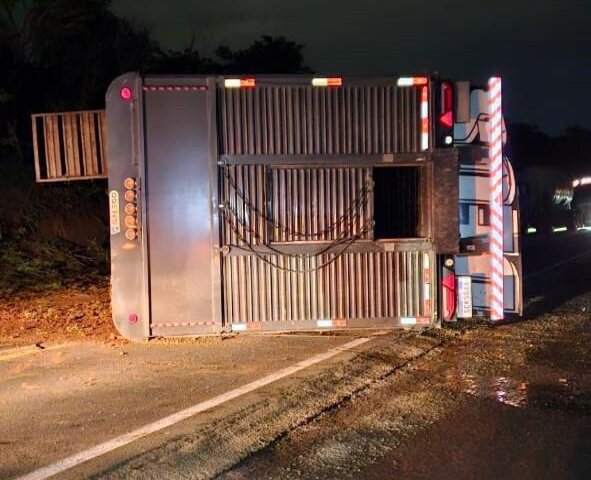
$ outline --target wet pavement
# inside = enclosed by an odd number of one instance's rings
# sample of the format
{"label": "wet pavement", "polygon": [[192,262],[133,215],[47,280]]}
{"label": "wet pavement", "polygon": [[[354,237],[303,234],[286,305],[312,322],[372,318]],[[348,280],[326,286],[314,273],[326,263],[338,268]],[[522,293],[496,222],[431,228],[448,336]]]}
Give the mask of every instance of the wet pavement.
{"label": "wet pavement", "polygon": [[354,396],[344,405],[289,433],[221,475],[224,480],[238,480],[254,478],[309,479],[349,478],[382,480],[389,479],[587,479],[591,471],[591,289],[591,237],[588,233],[568,236],[525,239],[525,261],[527,308],[523,321],[495,327],[469,322],[455,325],[453,329],[430,333],[441,338],[441,345],[425,356]]}
{"label": "wet pavement", "polygon": [[591,318],[574,302],[569,316],[547,315],[536,320],[495,328],[476,328],[446,337],[437,351],[378,383],[349,401],[346,405],[289,434],[220,477],[229,480],[256,478],[456,479],[585,479],[591,469]]}
{"label": "wet pavement", "polygon": [[[572,236],[568,252],[553,247],[544,266],[544,255],[526,257],[528,308],[523,321],[494,327],[478,321],[460,323],[445,329],[394,331],[375,336],[367,344],[202,413],[59,474],[54,478],[151,479],[218,478],[229,480],[275,478],[444,479],[587,479],[591,464],[591,236]],[[119,342],[47,344],[16,349],[3,345],[0,354],[0,478],[14,478],[195,404],[329,349],[334,348],[370,332],[347,332],[337,335],[245,336],[131,344]],[[559,253],[575,259],[562,264]]]}
{"label": "wet pavement", "polygon": [[503,401],[481,399],[464,402],[442,420],[388,454],[383,459],[359,473],[358,478],[373,480],[394,478],[411,479],[582,479],[588,478],[591,470],[591,428],[588,421],[582,420],[580,416],[559,410],[532,408],[518,410]]}

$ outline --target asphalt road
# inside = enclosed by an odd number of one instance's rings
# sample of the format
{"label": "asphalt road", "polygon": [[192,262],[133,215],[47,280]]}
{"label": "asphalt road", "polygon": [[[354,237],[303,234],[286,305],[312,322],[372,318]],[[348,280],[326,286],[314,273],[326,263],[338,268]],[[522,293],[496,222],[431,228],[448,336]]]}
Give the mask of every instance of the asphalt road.
{"label": "asphalt road", "polygon": [[[230,478],[391,478],[394,471],[401,478],[578,478],[591,468],[590,328],[591,301],[581,294],[591,291],[591,234],[557,235],[524,239],[524,262],[528,303],[527,321],[496,328],[467,324],[453,330],[397,331],[370,337],[368,332],[338,335],[240,336],[236,338],[138,344],[85,343],[0,350],[0,478],[17,478],[128,433],[272,373],[365,336],[369,341],[255,390],[66,469],[54,478]],[[28,478],[47,478],[39,473]]]}
{"label": "asphalt road", "polygon": [[551,310],[571,299],[591,290],[591,231],[582,231],[575,233],[560,233],[548,235],[536,235],[523,237],[523,246],[524,291],[526,306],[526,317],[534,316]]}
{"label": "asphalt road", "polygon": [[529,295],[527,316],[524,321],[493,328],[470,328],[456,338],[446,340],[432,355],[418,359],[410,366],[353,398],[339,409],[287,435],[223,474],[223,480],[243,480],[253,478],[310,479],[348,478],[369,480],[404,479],[466,479],[491,480],[588,479],[591,466],[591,234],[531,238],[525,241],[526,291]]}
{"label": "asphalt road", "polygon": [[242,337],[223,340],[210,338],[184,342],[157,342],[116,345],[85,343],[50,346],[46,349],[5,349],[0,352],[0,479],[11,478],[24,474],[220,394],[316,354],[338,346],[353,339],[345,336]]}

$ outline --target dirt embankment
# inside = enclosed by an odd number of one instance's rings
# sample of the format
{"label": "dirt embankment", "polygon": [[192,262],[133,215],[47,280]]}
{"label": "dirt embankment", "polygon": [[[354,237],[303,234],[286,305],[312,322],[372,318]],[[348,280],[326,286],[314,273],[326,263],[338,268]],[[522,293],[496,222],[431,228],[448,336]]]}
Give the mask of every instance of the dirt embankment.
{"label": "dirt embankment", "polygon": [[35,184],[31,165],[20,163],[17,159],[4,157],[0,156],[0,346],[91,337],[101,340],[115,334],[110,321],[108,237],[105,183],[100,181],[47,184]]}
{"label": "dirt embankment", "polygon": [[47,341],[58,342],[65,340],[78,340],[87,338],[102,341],[112,339],[117,335],[111,320],[110,289],[107,278],[92,285],[72,285],[56,289],[37,292],[32,291],[10,294],[6,293],[0,294],[0,345],[42,344]]}

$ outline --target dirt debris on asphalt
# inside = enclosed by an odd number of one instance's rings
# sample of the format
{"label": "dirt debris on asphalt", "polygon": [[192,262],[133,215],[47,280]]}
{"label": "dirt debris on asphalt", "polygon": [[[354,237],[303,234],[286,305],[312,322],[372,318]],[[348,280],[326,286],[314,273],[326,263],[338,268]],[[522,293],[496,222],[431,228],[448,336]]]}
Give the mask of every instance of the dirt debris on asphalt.
{"label": "dirt debris on asphalt", "polygon": [[110,301],[110,287],[107,279],[92,285],[71,285],[54,290],[35,291],[29,290],[19,293],[8,293],[4,292],[0,294],[0,344],[14,346],[47,342],[77,341],[84,340],[100,341],[121,340],[112,323]]}
{"label": "dirt debris on asphalt", "polygon": [[[127,452],[126,459],[93,472],[92,479],[137,479],[219,478],[229,480],[249,479],[416,478],[520,478],[520,472],[529,472],[525,478],[577,478],[591,467],[590,447],[591,379],[590,372],[591,316],[581,307],[589,298],[578,298],[567,306],[535,319],[496,327],[469,324],[453,329],[402,332],[372,341],[372,346],[340,362],[335,362],[316,372],[301,374],[207,414],[185,424],[162,443]],[[429,432],[440,430],[438,442],[454,444],[454,461],[448,461],[449,451],[434,445]],[[563,445],[550,464],[544,462],[544,451],[552,451],[552,444]],[[498,448],[491,448],[499,438],[509,451],[498,457]],[[473,444],[482,445],[482,459]],[[454,433],[452,440],[444,437],[447,430]],[[518,448],[522,443],[530,445],[530,449]]]}
{"label": "dirt debris on asphalt", "polygon": [[[586,478],[579,473],[591,468],[591,358],[590,354],[591,337],[591,294],[578,298],[548,314],[523,321],[495,327],[475,321],[444,329],[395,331],[375,338],[365,347],[236,400],[177,425],[161,435],[155,435],[64,474],[63,478],[146,479],[220,478],[225,480],[260,479],[403,478]],[[215,338],[181,340],[182,348],[224,348],[226,340]],[[188,371],[202,368],[181,358],[179,366]],[[159,340],[152,345],[171,349],[175,341]],[[294,334],[282,338],[298,343]],[[499,443],[506,449],[499,458]]]}
{"label": "dirt debris on asphalt", "polygon": [[252,478],[311,479],[349,478],[377,479],[488,478],[530,479],[549,478],[573,479],[586,478],[591,466],[591,316],[587,307],[591,296],[586,294],[553,313],[538,318],[493,328],[464,329],[457,337],[447,336],[442,346],[403,369],[351,397],[338,411],[330,412],[291,432],[218,477],[227,480],[240,480]]}
{"label": "dirt debris on asphalt", "polygon": [[221,409],[207,413],[194,422],[188,421],[181,434],[168,438],[165,445],[155,445],[150,451],[134,454],[130,448],[129,459],[95,474],[92,478],[122,479],[213,478],[261,449],[327,412],[336,410],[353,396],[408,365],[419,357],[427,355],[440,346],[442,340],[436,336],[423,335],[410,331],[399,332],[394,335],[380,337],[373,340],[371,348],[364,348],[352,354],[350,358],[330,361],[319,370],[304,371],[268,388],[263,392],[255,392],[246,398],[233,401]]}

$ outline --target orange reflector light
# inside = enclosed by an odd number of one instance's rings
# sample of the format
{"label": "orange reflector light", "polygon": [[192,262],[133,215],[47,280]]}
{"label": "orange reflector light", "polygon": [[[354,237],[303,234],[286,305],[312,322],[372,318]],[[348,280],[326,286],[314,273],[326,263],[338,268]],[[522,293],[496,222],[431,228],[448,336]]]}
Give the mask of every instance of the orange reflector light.
{"label": "orange reflector light", "polygon": [[397,80],[397,86],[402,87],[419,86],[423,86],[428,84],[428,78],[426,77],[402,77]]}
{"label": "orange reflector light", "polygon": [[131,177],[127,177],[124,181],[124,187],[127,189],[133,189],[136,187],[136,183],[135,179]]}
{"label": "orange reflector light", "polygon": [[132,190],[126,190],[124,194],[124,198],[126,201],[127,202],[135,202],[136,200],[136,193]]}
{"label": "orange reflector light", "polygon": [[252,88],[256,86],[256,80],[253,78],[249,78],[245,79],[224,79],[224,86],[227,88]]}
{"label": "orange reflector light", "polygon": [[126,203],[124,209],[124,210],[127,215],[131,215],[135,214],[137,210],[135,205],[132,203]]}
{"label": "orange reflector light", "polygon": [[130,228],[134,228],[137,227],[137,223],[136,219],[133,215],[129,215],[125,217],[125,223],[126,227]]}
{"label": "orange reflector light", "polygon": [[125,236],[127,240],[132,241],[136,239],[137,237],[137,233],[135,229],[127,229],[125,233]]}
{"label": "orange reflector light", "polygon": [[312,78],[312,86],[319,87],[331,87],[342,86],[342,77],[323,77],[321,78]]}

